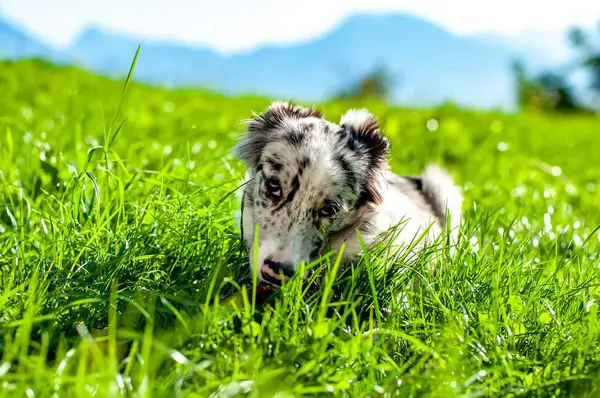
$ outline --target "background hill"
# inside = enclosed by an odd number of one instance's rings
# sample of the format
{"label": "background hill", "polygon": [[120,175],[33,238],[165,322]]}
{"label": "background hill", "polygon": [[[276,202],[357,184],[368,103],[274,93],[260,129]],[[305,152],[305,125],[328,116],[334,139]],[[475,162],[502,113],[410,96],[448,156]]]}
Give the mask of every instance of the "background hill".
{"label": "background hill", "polygon": [[12,21],[9,21],[0,15],[0,59],[5,59],[42,58],[54,61],[59,61],[64,59],[65,55],[36,38],[22,27]]}
{"label": "background hill", "polygon": [[70,48],[60,52],[46,45],[7,21],[0,19],[0,53],[2,57],[16,59],[35,56],[57,61],[71,62],[97,73],[115,77],[125,76],[138,44],[143,44],[135,77],[140,81],[167,87],[199,86],[229,94],[242,94],[249,93],[314,101],[322,100],[332,95],[349,83],[379,66],[386,67],[398,83],[392,90],[392,102],[416,105],[430,105],[452,100],[460,105],[482,108],[495,107],[513,107],[515,103],[514,87],[509,63],[518,55],[530,65],[547,65],[549,60],[555,62],[557,53],[542,43],[488,35],[472,37],[457,36],[429,22],[404,14],[365,14],[350,17],[323,36],[312,41],[283,46],[265,46],[249,52],[224,55],[206,48],[197,48],[164,42],[148,42],[92,26],[82,33]]}

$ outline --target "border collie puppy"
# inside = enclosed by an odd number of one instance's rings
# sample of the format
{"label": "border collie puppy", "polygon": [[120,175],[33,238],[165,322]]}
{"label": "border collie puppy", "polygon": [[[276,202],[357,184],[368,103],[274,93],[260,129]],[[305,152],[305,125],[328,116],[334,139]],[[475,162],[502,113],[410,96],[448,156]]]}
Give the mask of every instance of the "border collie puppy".
{"label": "border collie puppy", "polygon": [[[322,111],[281,101],[273,102],[262,114],[256,114],[248,121],[247,130],[235,149],[235,155],[247,165],[246,183],[242,191],[241,205],[239,217],[244,240],[249,247],[251,268],[256,254],[259,281],[280,285],[282,277],[287,279],[294,275],[302,261],[306,266],[328,251],[338,251],[343,244],[342,264],[346,264],[362,253],[361,238],[366,248],[386,239],[394,247],[412,245],[411,252],[417,251],[446,231],[450,231],[450,238],[456,242],[461,217],[462,193],[447,172],[434,165],[427,166],[420,176],[401,176],[390,172],[388,163],[389,141],[382,135],[378,119],[365,109],[349,109],[337,124],[325,119]],[[254,253],[255,229],[259,225],[258,253]],[[394,226],[399,226],[395,233],[386,235]]]}

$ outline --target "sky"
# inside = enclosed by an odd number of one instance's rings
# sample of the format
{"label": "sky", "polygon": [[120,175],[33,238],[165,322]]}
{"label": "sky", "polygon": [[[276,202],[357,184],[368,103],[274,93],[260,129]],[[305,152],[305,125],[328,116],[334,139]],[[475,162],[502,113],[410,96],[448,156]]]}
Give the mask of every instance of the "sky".
{"label": "sky", "polygon": [[484,0],[362,0],[106,0],[0,0],[0,14],[4,14],[45,41],[59,47],[67,47],[83,29],[91,25],[145,39],[157,39],[207,47],[226,53],[245,51],[266,44],[281,44],[306,41],[324,34],[348,16],[358,12],[384,12],[395,11],[406,12],[433,22],[456,34],[497,33],[505,35],[515,35],[530,31],[558,32],[574,24],[588,27],[595,26],[600,18],[600,10],[596,0],[544,0],[505,0],[492,2]]}

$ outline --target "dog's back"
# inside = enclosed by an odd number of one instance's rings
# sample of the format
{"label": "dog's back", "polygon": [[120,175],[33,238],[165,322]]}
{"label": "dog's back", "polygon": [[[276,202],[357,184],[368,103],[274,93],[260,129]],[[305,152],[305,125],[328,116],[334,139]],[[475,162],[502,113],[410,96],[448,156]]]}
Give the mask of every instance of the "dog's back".
{"label": "dog's back", "polygon": [[407,225],[410,234],[423,230],[431,224],[428,236],[434,238],[447,228],[453,243],[456,243],[461,219],[463,197],[460,189],[454,182],[452,178],[445,170],[434,164],[429,164],[419,176],[397,175],[391,172],[386,173],[386,179],[390,194],[387,206],[390,210],[390,216],[395,219],[400,219],[406,217],[412,219]]}

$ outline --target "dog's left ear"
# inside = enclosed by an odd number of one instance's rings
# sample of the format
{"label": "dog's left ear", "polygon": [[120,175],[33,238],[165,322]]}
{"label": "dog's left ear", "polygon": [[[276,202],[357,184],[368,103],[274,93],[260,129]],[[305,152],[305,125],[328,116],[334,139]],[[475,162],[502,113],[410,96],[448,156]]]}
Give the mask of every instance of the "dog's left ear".
{"label": "dog's left ear", "polygon": [[375,116],[365,109],[351,109],[344,114],[340,121],[340,126],[346,133],[350,135],[348,142],[352,149],[360,151],[362,155],[368,156],[369,160],[369,167],[376,170],[384,168],[387,163],[387,156],[389,153],[389,141],[382,135],[379,122]]}
{"label": "dog's left ear", "polygon": [[388,168],[387,156],[389,152],[389,142],[381,133],[380,124],[376,117],[365,109],[353,109],[346,112],[342,117],[340,123],[341,131],[346,137],[346,144],[349,149],[355,152],[364,163],[365,171],[363,184],[364,189],[359,200],[364,203],[369,202],[378,204],[382,202],[383,198],[380,190],[382,182],[382,174]]}
{"label": "dog's left ear", "polygon": [[275,101],[261,114],[254,114],[253,118],[248,120],[248,125],[246,134],[234,149],[234,152],[238,158],[245,162],[247,166],[255,167],[259,161],[262,151],[269,140],[273,138],[273,134],[284,133],[283,129],[288,121],[309,118],[323,118],[323,112],[319,109],[312,107],[306,107],[286,101]]}

